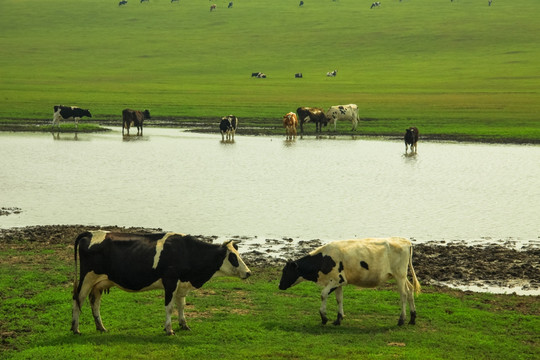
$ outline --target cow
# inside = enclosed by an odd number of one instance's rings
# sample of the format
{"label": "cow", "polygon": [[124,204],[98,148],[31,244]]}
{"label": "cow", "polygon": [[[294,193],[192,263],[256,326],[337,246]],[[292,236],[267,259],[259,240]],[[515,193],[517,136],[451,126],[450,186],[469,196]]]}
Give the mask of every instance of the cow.
{"label": "cow", "polygon": [[263,73],[259,72],[252,72],[251,77],[257,77],[261,74]]}
{"label": "cow", "polygon": [[371,9],[375,7],[379,7],[381,4],[378,0],[377,2],[373,2],[370,8]]}
{"label": "cow", "polygon": [[299,107],[297,110],[299,125],[300,123],[301,132],[303,135],[303,124],[309,122],[314,122],[316,125],[316,132],[322,132],[322,125],[327,126],[328,122],[328,119],[325,114],[324,110],[320,108],[310,107]]}
{"label": "cow", "polygon": [[236,116],[232,115],[228,115],[221,118],[220,125],[220,130],[222,137],[222,141],[225,141],[225,136],[227,141],[234,141],[234,137],[238,124],[238,119]]}
{"label": "cow", "polygon": [[405,146],[406,150],[405,154],[407,154],[408,147],[410,146],[411,153],[417,153],[417,142],[419,137],[419,133],[417,128],[415,127],[409,127],[406,131],[404,138]]}
{"label": "cow", "polygon": [[179,2],[179,0],[171,0],[171,3],[175,2]]}
{"label": "cow", "polygon": [[295,76],[295,78],[303,78],[303,74],[301,73],[296,73]]}
{"label": "cow", "polygon": [[231,0],[228,5],[228,8],[232,8],[233,7],[233,3]]}
{"label": "cow", "polygon": [[297,116],[294,112],[290,112],[283,116],[283,126],[285,127],[287,140],[291,140],[297,135],[297,131],[298,121]]}
{"label": "cow", "polygon": [[60,120],[74,119],[77,130],[78,128],[78,122],[83,116],[92,117],[91,112],[87,109],[82,109],[75,106],[70,106],[56,105],[52,108],[54,109],[52,125],[53,130],[55,125],[59,128]]}
{"label": "cow", "polygon": [[128,0],[127,2],[127,0],[123,0],[119,2],[118,5],[119,6],[127,5]]}
{"label": "cow", "polygon": [[337,74],[337,70],[334,70],[330,72],[327,72],[327,77],[335,77]]}
{"label": "cow", "polygon": [[259,73],[257,76],[257,78],[266,78],[267,76],[267,75],[263,73]]}
{"label": "cow", "polygon": [[149,0],[140,0],[140,3],[147,2],[149,2]]}
{"label": "cow", "polygon": [[304,1],[302,0],[301,0],[299,4],[299,7],[302,7],[304,5]]}
{"label": "cow", "polygon": [[[184,314],[185,298],[189,291],[202,287],[207,281],[216,276],[234,276],[245,279],[251,275],[251,271],[242,260],[238,252],[237,241],[227,241],[220,245],[207,243],[189,235],[170,233],[136,234],[132,233],[119,233],[100,230],[80,233],[74,243],[75,274],[72,309],[72,324],[71,329],[74,334],[79,334],[79,318],[82,306],[88,296],[97,330],[103,332],[107,331],[102,322],[100,311],[101,294],[116,286],[126,291],[134,292],[163,289],[165,294],[166,323],[164,329],[167,335],[174,335],[171,320],[175,301],[178,309],[180,329],[189,330]],[[80,266],[77,266],[77,254],[79,254]],[[79,278],[76,277],[79,269]]]}
{"label": "cow", "polygon": [[337,120],[350,120],[352,123],[352,127],[351,131],[356,130],[358,123],[359,118],[358,111],[358,106],[355,104],[350,104],[344,105],[331,106],[326,113],[326,118],[327,116],[329,123],[334,123],[334,131],[336,131],[337,125]]}
{"label": "cow", "polygon": [[139,111],[138,110],[124,109],[122,112],[123,120],[122,135],[124,135],[124,129],[128,130],[127,131],[127,135],[129,136],[129,131],[131,126],[137,126],[137,135],[143,135],[143,121],[146,119],[150,119],[150,114],[149,110]]}
{"label": "cow", "polygon": [[212,4],[210,8],[210,10],[211,12],[217,8],[217,5],[216,4]]}
{"label": "cow", "polygon": [[[378,239],[372,238],[337,241],[329,243],[314,250],[307,255],[295,261],[288,261],[283,269],[278,289],[285,290],[303,281],[309,280],[322,286],[320,314],[323,325],[327,323],[326,306],[328,295],[334,290],[338,305],[338,313],[333,325],[340,325],[344,316],[343,307],[343,286],[350,284],[366,288],[371,288],[375,287],[391,278],[395,279],[401,298],[401,313],[398,323],[399,327],[404,324],[406,316],[406,303],[409,303],[410,317],[409,324],[414,325],[416,318],[416,312],[413,292],[420,293],[420,285],[416,277],[412,263],[412,245],[407,239],[396,237]],[[408,266],[411,271],[413,282],[412,285],[407,278]]]}

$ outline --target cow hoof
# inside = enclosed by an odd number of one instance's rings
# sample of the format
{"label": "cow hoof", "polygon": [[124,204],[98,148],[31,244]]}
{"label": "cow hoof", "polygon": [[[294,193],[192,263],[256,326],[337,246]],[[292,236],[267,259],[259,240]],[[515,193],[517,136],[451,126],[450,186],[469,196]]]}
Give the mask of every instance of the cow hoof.
{"label": "cow hoof", "polygon": [[186,325],[182,325],[181,328],[183,330],[187,331],[191,331],[190,327]]}
{"label": "cow hoof", "polygon": [[166,331],[166,335],[169,336],[175,335],[175,332],[172,330],[168,331]]}
{"label": "cow hoof", "polygon": [[342,325],[340,324],[342,323],[338,320],[337,320],[333,322],[333,325],[338,326]]}
{"label": "cow hoof", "polygon": [[403,319],[399,319],[398,324],[398,326],[400,326],[404,325],[404,320]]}

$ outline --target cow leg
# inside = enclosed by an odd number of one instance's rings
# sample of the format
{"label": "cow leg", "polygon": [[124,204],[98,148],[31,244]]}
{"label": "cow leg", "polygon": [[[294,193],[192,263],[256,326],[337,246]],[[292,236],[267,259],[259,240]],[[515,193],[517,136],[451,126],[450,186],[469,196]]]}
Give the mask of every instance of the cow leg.
{"label": "cow leg", "polygon": [[101,332],[106,332],[107,330],[103,325],[102,320],[100,314],[100,307],[102,292],[102,290],[96,286],[95,286],[92,291],[89,297],[90,302],[95,323],[96,327],[96,331],[97,330]]}
{"label": "cow leg", "polygon": [[338,288],[334,286],[333,282],[331,282],[322,290],[321,295],[321,302],[320,313],[322,324],[324,325],[327,323],[328,319],[326,313],[326,307],[328,295],[333,291],[337,289]]}
{"label": "cow leg", "polygon": [[187,324],[185,317],[184,310],[184,308],[186,303],[185,296],[186,294],[178,292],[177,293],[175,297],[176,305],[178,310],[179,324],[181,329],[184,330],[191,330]]}
{"label": "cow leg", "polygon": [[167,335],[173,335],[175,334],[173,330],[172,329],[172,323],[171,319],[174,308],[174,303],[173,301],[169,301],[169,303],[165,305],[166,315],[166,319],[164,327],[164,329]]}
{"label": "cow leg", "polygon": [[[397,278],[396,276],[397,287],[398,285],[398,290],[400,294],[401,311],[400,316],[398,322],[398,326],[402,326],[405,322],[406,316],[406,305],[409,300],[408,297],[409,290],[407,287],[407,282],[406,278],[402,279],[403,278]],[[412,292],[410,295],[412,296]]]}
{"label": "cow leg", "polygon": [[338,311],[337,318],[334,322],[333,325],[340,325],[344,315],[343,306],[343,288],[344,287],[340,286],[335,290],[335,294],[338,306]]}
{"label": "cow leg", "polygon": [[72,311],[72,324],[71,329],[74,334],[80,334],[79,327],[79,320],[81,309],[86,298],[90,293],[94,285],[97,277],[87,274],[84,278],[82,282],[82,286],[80,286],[80,290],[76,291],[73,296]]}
{"label": "cow leg", "polygon": [[410,313],[410,318],[409,325],[415,325],[416,315],[416,311],[414,297],[414,287],[408,280],[406,281],[407,297]]}
{"label": "cow leg", "polygon": [[174,308],[174,303],[173,298],[177,289],[177,280],[165,279],[164,278],[163,283],[165,291],[165,303],[166,319],[164,329],[167,335],[174,335],[174,331],[172,329],[172,323],[171,319]]}
{"label": "cow leg", "polygon": [[76,117],[74,118],[76,127],[76,131],[78,131],[78,122],[80,118],[78,117]]}

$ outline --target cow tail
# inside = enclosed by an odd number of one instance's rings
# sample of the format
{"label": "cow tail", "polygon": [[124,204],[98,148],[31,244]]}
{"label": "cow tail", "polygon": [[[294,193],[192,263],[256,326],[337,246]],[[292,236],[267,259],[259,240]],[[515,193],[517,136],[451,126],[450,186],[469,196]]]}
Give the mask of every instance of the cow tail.
{"label": "cow tail", "polygon": [[413,282],[413,291],[417,294],[419,294],[421,292],[421,288],[420,283],[419,283],[414,270],[412,262],[413,248],[411,244],[410,251],[409,262],[409,266],[411,271]]}
{"label": "cow tail", "polygon": [[73,300],[77,301],[76,302],[80,310],[81,307],[79,299],[78,284],[79,286],[78,275],[78,266],[77,255],[79,243],[82,234],[76,238],[74,246],[74,258],[75,274],[73,288]]}

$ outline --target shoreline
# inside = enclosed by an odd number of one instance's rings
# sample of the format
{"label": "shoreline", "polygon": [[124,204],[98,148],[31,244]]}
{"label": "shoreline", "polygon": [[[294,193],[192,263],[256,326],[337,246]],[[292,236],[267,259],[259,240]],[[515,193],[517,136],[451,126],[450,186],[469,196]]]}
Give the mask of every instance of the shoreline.
{"label": "shoreline", "polygon": [[[501,293],[540,296],[540,248],[531,246],[518,250],[500,244],[467,245],[462,242],[438,243],[413,243],[413,265],[420,282],[427,285],[447,287],[467,291]],[[0,229],[0,250],[14,249],[27,250],[42,250],[47,247],[67,245],[65,257],[66,261],[72,261],[73,240],[82,231],[99,229],[124,232],[160,232],[164,230],[158,228],[70,225],[47,225],[45,226],[30,226]],[[296,259],[306,255],[324,243],[319,239],[296,241],[291,238],[284,237],[280,239],[264,239],[263,244],[259,238],[234,236],[230,239],[242,240],[239,250],[245,262],[251,267],[272,267],[281,268],[288,259]],[[218,236],[198,235],[192,234],[204,241],[217,243],[223,241]]]}

